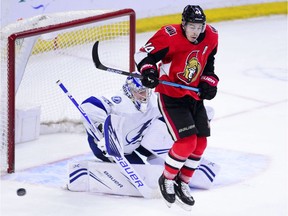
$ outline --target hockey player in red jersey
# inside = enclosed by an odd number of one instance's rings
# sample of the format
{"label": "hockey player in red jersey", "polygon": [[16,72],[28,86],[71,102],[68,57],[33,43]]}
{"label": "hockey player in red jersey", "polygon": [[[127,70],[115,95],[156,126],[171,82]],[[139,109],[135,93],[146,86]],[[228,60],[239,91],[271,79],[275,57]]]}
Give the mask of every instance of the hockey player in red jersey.
{"label": "hockey player in red jersey", "polygon": [[[210,136],[210,128],[206,112],[203,101],[205,99],[210,100],[214,98],[217,92],[218,77],[214,72],[214,58],[217,51],[218,39],[218,32],[210,25],[206,24],[206,17],[201,7],[196,5],[187,5],[184,9],[182,15],[182,23],[164,26],[154,34],[142,48],[135,55],[135,61],[138,69],[144,77],[142,81],[143,85],[150,88],[154,88],[159,93],[158,104],[174,143],[165,161],[165,167],[162,175],[159,179],[159,185],[163,196],[169,206],[177,200],[189,206],[194,205],[194,200],[190,193],[188,185],[207,145],[207,137]],[[159,84],[158,79],[200,88],[200,93],[161,84]]]}

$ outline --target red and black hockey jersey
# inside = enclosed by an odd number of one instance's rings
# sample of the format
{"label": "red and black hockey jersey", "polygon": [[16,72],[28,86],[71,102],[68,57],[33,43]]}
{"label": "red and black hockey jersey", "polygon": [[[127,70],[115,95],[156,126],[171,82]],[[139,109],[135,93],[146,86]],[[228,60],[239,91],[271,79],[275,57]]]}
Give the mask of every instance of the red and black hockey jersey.
{"label": "red and black hockey jersey", "polygon": [[[176,25],[172,25],[164,26],[153,35],[148,41],[145,46],[141,48],[139,52],[135,54],[135,59],[138,59],[138,64],[136,63],[138,68],[147,63],[152,64],[158,63],[159,73],[159,79],[194,87],[198,86],[201,74],[208,75],[214,73],[214,56],[217,52],[218,38],[218,33],[212,26],[206,25],[205,32],[200,34],[198,43],[196,44],[192,43],[186,38],[184,33],[180,24]],[[178,98],[189,95],[199,101],[199,96],[194,92],[189,90],[181,89],[170,86],[159,84],[156,88],[156,92],[158,92],[169,96]]]}

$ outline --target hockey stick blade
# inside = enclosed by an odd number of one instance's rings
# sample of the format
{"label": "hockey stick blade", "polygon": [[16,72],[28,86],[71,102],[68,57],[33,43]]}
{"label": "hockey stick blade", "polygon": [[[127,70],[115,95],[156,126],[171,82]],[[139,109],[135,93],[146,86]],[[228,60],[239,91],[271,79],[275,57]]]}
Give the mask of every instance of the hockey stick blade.
{"label": "hockey stick blade", "polygon": [[[93,61],[96,67],[97,68],[106,71],[123,75],[128,76],[130,76],[142,79],[143,78],[141,75],[113,68],[103,65],[100,60],[99,57],[98,51],[99,41],[96,41],[93,46],[92,51],[92,55]],[[196,92],[200,92],[201,91],[197,88],[180,84],[162,80],[159,80],[159,83],[166,85],[171,86],[178,88],[184,89]]]}

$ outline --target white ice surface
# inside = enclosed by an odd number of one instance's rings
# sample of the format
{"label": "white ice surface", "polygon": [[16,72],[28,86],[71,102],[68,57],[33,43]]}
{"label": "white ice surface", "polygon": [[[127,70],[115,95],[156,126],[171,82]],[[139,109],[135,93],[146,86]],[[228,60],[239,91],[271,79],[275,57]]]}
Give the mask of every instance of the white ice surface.
{"label": "white ice surface", "polygon": [[[64,163],[67,159],[91,157],[90,151],[84,135],[74,134],[42,135],[39,140],[16,145],[16,173],[1,177],[0,216],[7,216],[50,216],[75,215],[96,216],[112,216],[116,215],[131,216],[146,216],[150,215],[167,216],[173,215],[218,216],[287,216],[287,181],[287,140],[288,117],[287,66],[287,16],[272,16],[260,18],[217,23],[213,24],[218,30],[220,37],[218,52],[216,60],[216,73],[220,76],[219,93],[215,99],[206,103],[213,106],[216,112],[215,118],[212,123],[212,135],[209,139],[209,146],[206,153],[208,157],[221,165],[222,169],[214,188],[207,190],[191,190],[196,202],[191,213],[186,212],[176,206],[168,209],[162,199],[148,199],[66,191],[60,188],[66,180],[58,178],[67,171]],[[137,48],[144,44],[153,33],[137,35]],[[26,188],[27,192],[26,196],[20,197],[16,195],[16,190],[21,187]]]}

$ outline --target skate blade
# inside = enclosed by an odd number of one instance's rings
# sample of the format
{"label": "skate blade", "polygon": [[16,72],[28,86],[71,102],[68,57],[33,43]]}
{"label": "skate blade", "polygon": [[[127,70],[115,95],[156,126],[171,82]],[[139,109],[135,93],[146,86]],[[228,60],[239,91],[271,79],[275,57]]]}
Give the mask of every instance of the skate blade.
{"label": "skate blade", "polygon": [[168,202],[165,198],[162,197],[163,202],[164,201],[168,208],[171,208],[173,203]]}
{"label": "skate blade", "polygon": [[165,202],[168,208],[172,208],[171,207],[173,203],[171,203],[167,201],[164,199]]}
{"label": "skate blade", "polygon": [[192,206],[184,203],[177,197],[176,198],[176,202],[175,200],[176,205],[177,205],[181,208],[186,211],[192,211]]}
{"label": "skate blade", "polygon": [[163,196],[161,192],[160,187],[158,187],[158,193],[160,196],[163,201],[164,199],[164,201],[168,208],[172,208],[171,207],[173,203],[168,202]]}

